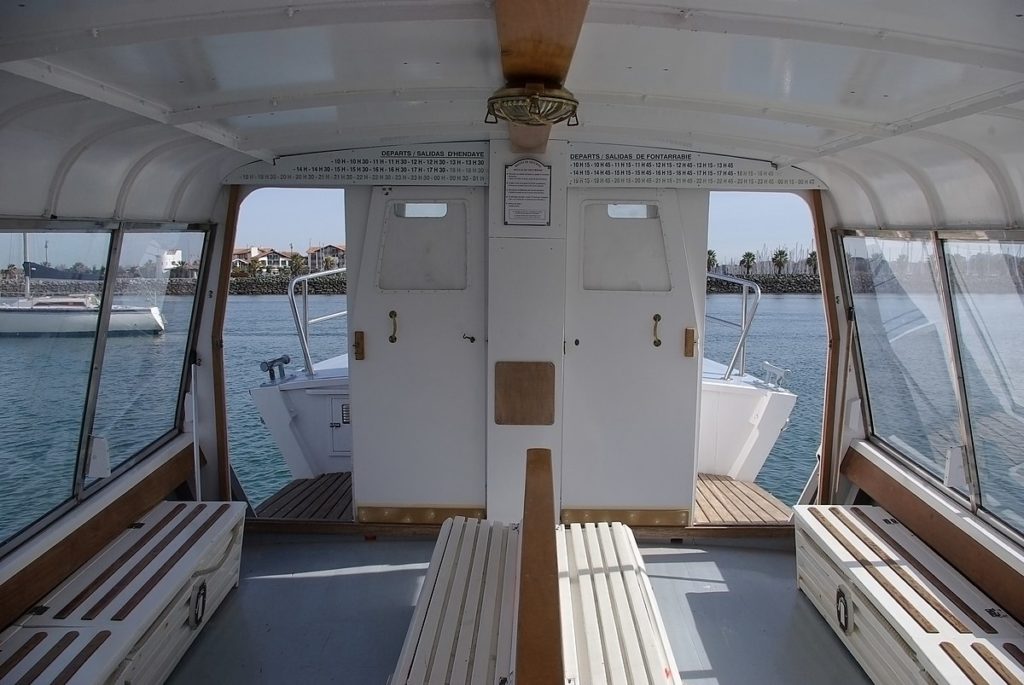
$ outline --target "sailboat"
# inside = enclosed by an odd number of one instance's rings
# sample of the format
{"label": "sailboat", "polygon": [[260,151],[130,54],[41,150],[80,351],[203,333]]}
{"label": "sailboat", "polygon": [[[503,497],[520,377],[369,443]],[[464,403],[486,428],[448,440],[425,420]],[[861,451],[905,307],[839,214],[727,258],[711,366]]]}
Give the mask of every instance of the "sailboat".
{"label": "sailboat", "polygon": [[[11,304],[0,304],[0,336],[62,335],[73,336],[94,335],[97,329],[97,321],[102,309],[102,300],[94,293],[31,296],[31,278],[51,280],[102,280],[102,275],[82,274],[54,268],[29,261],[27,235],[23,241],[26,260],[23,264],[24,272],[24,297]],[[110,310],[109,332],[113,334],[163,334],[166,323],[158,307],[113,304]]]}

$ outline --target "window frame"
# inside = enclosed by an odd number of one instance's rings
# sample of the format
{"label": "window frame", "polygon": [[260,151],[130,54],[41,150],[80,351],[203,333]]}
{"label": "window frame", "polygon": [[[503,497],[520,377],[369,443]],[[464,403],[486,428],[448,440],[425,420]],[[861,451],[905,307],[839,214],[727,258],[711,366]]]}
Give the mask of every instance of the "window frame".
{"label": "window frame", "polygon": [[[45,514],[0,543],[0,560],[5,557],[81,504],[100,492],[138,464],[149,458],[184,431],[184,402],[190,380],[190,368],[197,358],[197,341],[206,298],[201,295],[206,292],[213,258],[213,239],[217,223],[186,223],[104,220],[27,219],[0,218],[0,235],[10,233],[106,233],[109,239],[100,308],[91,356],[92,360],[81,417],[73,480],[68,497]],[[173,424],[168,430],[133,454],[112,470],[109,476],[86,484],[85,477],[89,436],[94,425],[111,311],[120,257],[120,249],[124,236],[132,232],[203,233],[202,253],[183,358]]]}
{"label": "window frame", "polygon": [[[965,229],[959,228],[913,229],[858,228],[838,227],[832,230],[843,297],[847,307],[847,318],[853,324],[852,361],[860,398],[863,423],[868,441],[884,454],[928,484],[936,493],[967,511],[1019,545],[1024,545],[1024,530],[1019,530],[985,509],[977,464],[970,410],[960,348],[958,324],[952,297],[951,279],[945,253],[945,243],[958,240],[1024,242],[1024,229]],[[850,276],[845,241],[847,237],[874,238],[892,240],[931,241],[936,259],[936,282],[943,318],[942,334],[945,338],[950,354],[947,362],[950,366],[956,403],[958,408],[960,437],[966,453],[968,493],[964,494],[945,485],[941,480],[878,435],[875,431]]]}

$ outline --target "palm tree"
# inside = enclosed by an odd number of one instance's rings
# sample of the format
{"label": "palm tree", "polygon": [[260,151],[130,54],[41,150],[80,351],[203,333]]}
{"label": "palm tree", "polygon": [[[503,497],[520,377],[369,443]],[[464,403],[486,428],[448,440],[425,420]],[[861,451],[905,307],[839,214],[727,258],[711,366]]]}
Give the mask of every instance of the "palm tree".
{"label": "palm tree", "polygon": [[780,248],[775,251],[772,257],[771,262],[776,270],[776,275],[781,275],[782,271],[789,262],[789,256],[787,250]]}
{"label": "palm tree", "polygon": [[756,264],[757,259],[754,253],[748,251],[742,255],[739,264],[745,271],[745,275],[749,276],[751,271]]}
{"label": "palm tree", "polygon": [[331,270],[335,268],[337,261],[335,257],[329,255],[324,258],[324,270]]}
{"label": "palm tree", "polygon": [[291,256],[289,260],[289,270],[292,275],[301,275],[305,269],[306,259],[301,255],[296,253]]}
{"label": "palm tree", "polygon": [[710,248],[707,252],[707,271],[712,272],[717,267],[718,263],[717,256],[715,250],[710,250]]}
{"label": "palm tree", "polygon": [[250,277],[254,277],[259,275],[261,271],[261,266],[259,262],[255,260],[250,260],[245,266],[246,275]]}
{"label": "palm tree", "polygon": [[8,279],[12,280],[16,278],[18,269],[14,263],[8,264],[6,268],[2,271],[2,276],[4,279]]}
{"label": "palm tree", "polygon": [[805,264],[811,271],[814,276],[818,276],[818,267],[816,251],[812,250],[808,254],[807,258],[805,260]]}

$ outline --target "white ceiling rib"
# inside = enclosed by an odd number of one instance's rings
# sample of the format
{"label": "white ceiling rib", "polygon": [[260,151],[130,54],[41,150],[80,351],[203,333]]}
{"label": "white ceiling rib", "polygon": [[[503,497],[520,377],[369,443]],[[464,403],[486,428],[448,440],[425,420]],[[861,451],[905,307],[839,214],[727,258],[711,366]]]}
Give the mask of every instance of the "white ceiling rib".
{"label": "white ceiling rib", "polygon": [[148,164],[161,155],[173,150],[179,150],[183,147],[204,143],[203,141],[190,136],[180,136],[155,147],[137,160],[126,173],[120,184],[120,189],[115,203],[114,218],[124,218],[125,205],[138,178]]}
{"label": "white ceiling rib", "polygon": [[106,137],[122,132],[128,129],[148,125],[156,125],[148,122],[134,118],[127,121],[116,121],[93,132],[81,138],[62,158],[53,177],[48,197],[47,205],[44,209],[43,214],[48,215],[56,213],[59,204],[61,191],[68,175],[73,166],[89,148]]}
{"label": "white ceiling rib", "polygon": [[[121,89],[116,86],[69,70],[42,60],[1,64],[0,68],[17,75],[50,85],[61,90],[76,94],[167,125],[168,108],[136,94]],[[274,154],[264,150],[242,150],[238,136],[218,126],[204,123],[178,125],[177,128],[228,148],[243,152],[264,161],[273,161]]]}
{"label": "white ceiling rib", "polygon": [[863,148],[859,150],[864,154],[876,157],[892,165],[911,178],[923,194],[928,210],[931,221],[931,225],[937,228],[947,226],[946,218],[941,199],[933,182],[924,174],[912,165],[897,156],[884,151],[873,148]]}
{"label": "white ceiling rib", "polygon": [[1012,224],[1014,217],[1022,216],[1022,206],[1019,198],[1014,191],[1005,171],[1000,164],[986,153],[974,146],[966,142],[947,135],[931,131],[918,131],[911,135],[915,137],[955,148],[975,161],[990,180],[1002,202],[1002,208],[1007,220],[1007,225]]}

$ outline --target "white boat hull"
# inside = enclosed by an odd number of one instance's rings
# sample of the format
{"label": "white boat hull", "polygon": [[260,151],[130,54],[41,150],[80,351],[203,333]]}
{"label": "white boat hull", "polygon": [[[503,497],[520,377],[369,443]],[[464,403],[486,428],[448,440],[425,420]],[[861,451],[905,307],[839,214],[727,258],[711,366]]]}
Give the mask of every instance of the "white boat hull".
{"label": "white boat hull", "polygon": [[[347,354],[315,364],[316,378],[310,380],[305,372],[251,389],[250,394],[280,450],[294,478],[310,478],[325,473],[352,470],[352,427],[348,421],[349,387]],[[705,374],[701,387],[701,406],[697,469],[701,473],[725,475],[738,480],[753,481],[785,426],[796,401],[796,394],[748,375],[737,375],[728,381],[720,379],[725,367],[705,359]]]}
{"label": "white boat hull", "polygon": [[[94,309],[59,308],[55,307],[39,308],[16,306],[1,306],[0,311],[0,335],[93,335],[96,330],[99,311]],[[112,309],[109,331],[113,334],[161,334],[164,330],[164,321],[157,307],[116,307]]]}

